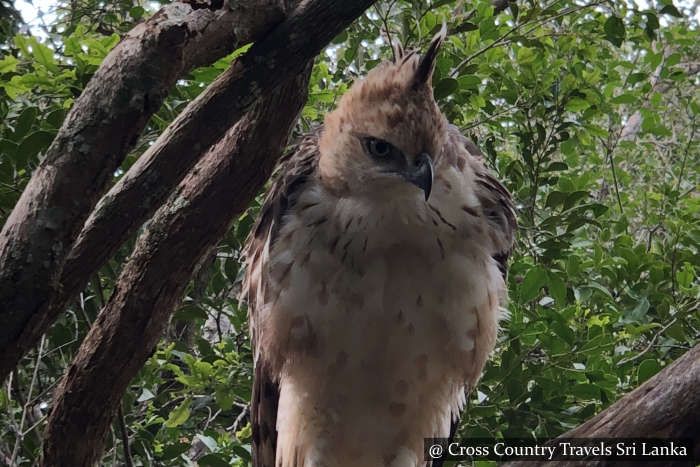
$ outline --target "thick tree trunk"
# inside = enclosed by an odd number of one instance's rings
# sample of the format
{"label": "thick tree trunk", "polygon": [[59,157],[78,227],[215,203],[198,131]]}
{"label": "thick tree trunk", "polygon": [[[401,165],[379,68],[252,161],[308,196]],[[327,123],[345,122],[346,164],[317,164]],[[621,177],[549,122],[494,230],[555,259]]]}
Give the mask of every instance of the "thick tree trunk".
{"label": "thick tree trunk", "polygon": [[[560,438],[641,438],[646,437],[669,438],[689,438],[694,440],[695,452],[695,459],[700,459],[700,374],[700,343],[633,391],[582,425],[564,434]],[[589,461],[581,462],[565,461],[549,462],[513,461],[502,465],[509,467],[555,466],[560,467],[602,466],[613,465],[613,461]],[[642,465],[642,462],[636,461],[629,465]],[[665,465],[674,465],[671,461],[666,461]],[[655,462],[649,465],[663,465]],[[686,461],[678,465],[687,465]]]}
{"label": "thick tree trunk", "polygon": [[0,344],[0,382],[4,379],[21,358],[55,319],[59,310],[48,313],[48,306],[61,292],[59,281],[64,261],[85,220],[154,112],[159,108],[169,89],[183,73],[194,67],[210,62],[257,38],[284,18],[283,3],[277,0],[249,0],[225,5],[217,11],[204,9],[192,10],[189,5],[174,3],[164,7],[150,19],[134,28],[108,55],[73,106],[40,166],[36,170],[0,234]]}

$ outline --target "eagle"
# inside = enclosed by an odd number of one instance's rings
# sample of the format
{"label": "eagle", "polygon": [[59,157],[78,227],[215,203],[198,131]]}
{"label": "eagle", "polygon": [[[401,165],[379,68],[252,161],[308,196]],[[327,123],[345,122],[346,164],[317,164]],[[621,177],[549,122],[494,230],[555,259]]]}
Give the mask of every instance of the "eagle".
{"label": "eagle", "polygon": [[468,390],[474,387],[495,344],[506,298],[506,266],[517,224],[509,192],[488,172],[479,149],[446,120],[435,102],[431,83],[437,55],[445,36],[444,27],[423,54],[398,50],[393,60],[380,64],[351,86],[320,126],[301,136],[282,159],[243,252],[247,268],[241,296],[248,304],[254,367],[251,413],[253,466],[262,467],[320,466],[425,466],[424,438],[453,436]]}

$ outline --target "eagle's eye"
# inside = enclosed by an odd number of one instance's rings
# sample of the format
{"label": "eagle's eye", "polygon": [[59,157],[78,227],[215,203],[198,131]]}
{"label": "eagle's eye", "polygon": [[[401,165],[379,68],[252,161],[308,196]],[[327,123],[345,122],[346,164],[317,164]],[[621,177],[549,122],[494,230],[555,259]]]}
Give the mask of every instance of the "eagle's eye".
{"label": "eagle's eye", "polygon": [[383,140],[377,138],[371,137],[366,137],[364,140],[365,148],[369,155],[374,158],[381,159],[385,159],[400,152],[393,145]]}

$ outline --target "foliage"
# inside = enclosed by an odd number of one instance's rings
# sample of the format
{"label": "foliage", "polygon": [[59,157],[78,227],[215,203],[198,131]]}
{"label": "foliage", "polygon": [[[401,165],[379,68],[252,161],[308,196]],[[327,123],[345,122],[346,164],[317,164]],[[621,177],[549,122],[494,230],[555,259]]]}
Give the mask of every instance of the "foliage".
{"label": "foliage", "polygon": [[[511,261],[509,284],[511,300],[497,352],[473,395],[459,432],[465,436],[553,437],[587,420],[663,368],[698,341],[700,322],[698,311],[700,256],[697,125],[699,115],[697,24],[668,0],[642,11],[632,3],[592,1],[516,2],[497,15],[489,1],[461,2],[382,1],[331,43],[314,66],[308,101],[296,131],[303,131],[321,120],[355,78],[391,55],[389,39],[420,48],[447,21],[450,36],[440,55],[433,80],[436,98],[447,117],[481,145],[489,164],[517,199],[520,227],[518,244]],[[250,431],[246,416],[251,384],[251,360],[245,311],[235,299],[241,281],[240,249],[257,213],[257,203],[239,218],[217,249],[196,274],[164,340],[129,388],[106,444],[104,463],[114,465],[125,462],[119,419],[124,420],[134,462],[143,465],[247,465]],[[0,51],[0,217],[5,220],[73,102],[120,35],[154,12],[134,1],[100,2],[101,8],[90,10],[91,1],[59,3],[59,14],[46,39],[22,34],[6,40]],[[42,346],[25,358],[0,396],[0,454],[30,466],[38,460],[41,428],[56,384],[112,288],[132,245],[131,241],[116,254],[47,334]],[[234,59],[235,54],[196,70],[179,82],[115,177],[120,177],[175,116]]]}

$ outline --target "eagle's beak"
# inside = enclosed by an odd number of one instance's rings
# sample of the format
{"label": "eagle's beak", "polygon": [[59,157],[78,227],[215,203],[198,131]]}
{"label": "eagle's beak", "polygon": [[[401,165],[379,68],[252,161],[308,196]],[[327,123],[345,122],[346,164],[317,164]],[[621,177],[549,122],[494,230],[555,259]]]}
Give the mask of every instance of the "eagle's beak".
{"label": "eagle's beak", "polygon": [[434,174],[433,163],[431,156],[426,153],[420,153],[415,158],[413,166],[407,169],[405,175],[406,180],[420,188],[424,191],[426,202],[428,199],[431,192]]}

